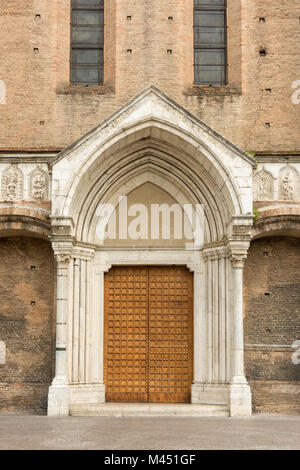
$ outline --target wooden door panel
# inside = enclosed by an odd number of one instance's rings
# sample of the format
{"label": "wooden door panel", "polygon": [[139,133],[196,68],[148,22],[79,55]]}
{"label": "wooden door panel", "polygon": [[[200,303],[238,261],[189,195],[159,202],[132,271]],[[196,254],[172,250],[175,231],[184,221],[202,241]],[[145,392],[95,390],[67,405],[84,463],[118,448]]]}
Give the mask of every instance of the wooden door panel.
{"label": "wooden door panel", "polygon": [[148,353],[148,271],[147,267],[114,267],[105,275],[104,340],[104,379],[106,387],[106,401],[121,402],[146,402],[148,386],[147,379]]}
{"label": "wooden door panel", "polygon": [[106,388],[106,401],[123,402],[190,402],[193,366],[193,276],[183,267],[113,267],[105,276],[104,360],[104,377]]}
{"label": "wooden door panel", "polygon": [[149,394],[148,401],[153,402],[190,402],[191,387],[193,375],[193,275],[184,267],[149,267]]}

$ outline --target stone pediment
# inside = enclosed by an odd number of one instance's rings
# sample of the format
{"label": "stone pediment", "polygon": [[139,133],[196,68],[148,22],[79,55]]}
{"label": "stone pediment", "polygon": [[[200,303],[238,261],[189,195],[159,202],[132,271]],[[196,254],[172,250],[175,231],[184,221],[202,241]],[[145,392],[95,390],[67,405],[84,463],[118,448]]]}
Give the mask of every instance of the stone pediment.
{"label": "stone pediment", "polygon": [[104,142],[109,137],[113,134],[132,127],[138,122],[142,123],[150,120],[164,122],[171,124],[185,132],[190,134],[191,138],[195,137],[208,145],[210,147],[215,145],[231,151],[252,166],[256,165],[255,160],[248,154],[229,141],[208,125],[174,101],[152,84],[150,84],[140,93],[124,105],[117,111],[75,142],[58,154],[53,163],[54,166],[66,157],[75,156],[75,152],[79,149],[96,148]]}
{"label": "stone pediment", "polygon": [[91,131],[59,154],[53,164],[52,207],[54,217],[71,217],[82,240],[91,239],[92,235],[83,234],[88,218],[85,214],[90,213],[89,226],[91,227],[96,205],[107,200],[109,192],[117,191],[118,180],[124,184],[125,195],[128,185],[134,185],[140,178],[140,173],[146,175],[159,174],[163,186],[170,185],[181,189],[187,196],[187,200],[205,205],[211,226],[209,239],[217,240],[226,233],[226,226],[234,215],[250,215],[252,211],[252,173],[255,160],[164,94],[151,84],[143,91]]}

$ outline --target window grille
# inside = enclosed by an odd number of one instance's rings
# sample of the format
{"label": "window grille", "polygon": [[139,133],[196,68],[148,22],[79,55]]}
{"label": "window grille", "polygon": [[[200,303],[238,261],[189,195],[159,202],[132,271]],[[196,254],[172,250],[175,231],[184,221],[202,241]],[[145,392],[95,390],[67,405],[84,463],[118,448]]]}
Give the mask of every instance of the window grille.
{"label": "window grille", "polygon": [[225,85],[227,80],[226,73],[226,64],[227,60],[226,45],[226,0],[194,0],[194,80],[196,85]]}
{"label": "window grille", "polygon": [[77,85],[103,85],[103,57],[104,35],[104,0],[72,0],[72,20],[71,43],[71,83]]}

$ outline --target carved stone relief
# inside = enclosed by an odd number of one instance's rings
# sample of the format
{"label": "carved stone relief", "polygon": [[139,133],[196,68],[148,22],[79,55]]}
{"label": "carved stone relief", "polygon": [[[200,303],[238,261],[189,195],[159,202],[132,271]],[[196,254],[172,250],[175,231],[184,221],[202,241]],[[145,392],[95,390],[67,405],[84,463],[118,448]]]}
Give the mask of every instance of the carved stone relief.
{"label": "carved stone relief", "polygon": [[3,172],[2,177],[2,200],[7,201],[17,201],[23,199],[23,174],[16,164],[13,164]]}
{"label": "carved stone relief", "polygon": [[30,199],[37,200],[41,200],[48,199],[48,174],[38,167],[38,168],[33,171],[30,175],[30,179],[29,183],[30,187],[29,189],[30,195]]}
{"label": "carved stone relief", "polygon": [[265,200],[270,200],[274,199],[274,179],[272,175],[268,172],[263,169],[255,174],[253,178],[254,200],[258,201]]}
{"label": "carved stone relief", "polygon": [[298,173],[295,168],[287,165],[280,170],[279,179],[279,200],[293,200],[298,199],[298,191],[299,177]]}

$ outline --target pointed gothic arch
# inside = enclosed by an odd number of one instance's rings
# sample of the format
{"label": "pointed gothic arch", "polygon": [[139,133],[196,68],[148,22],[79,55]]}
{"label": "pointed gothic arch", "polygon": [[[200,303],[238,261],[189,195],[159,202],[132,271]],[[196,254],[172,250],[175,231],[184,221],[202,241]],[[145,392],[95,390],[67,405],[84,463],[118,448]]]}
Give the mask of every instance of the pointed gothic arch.
{"label": "pointed gothic arch", "polygon": [[[242,269],[248,250],[252,224],[252,169],[255,164],[254,160],[151,85],[100,125],[60,154],[54,162],[52,170],[53,180],[52,244],[56,255],[58,268],[57,327],[57,359],[56,376],[50,389],[48,410],[49,414],[68,414],[73,403],[105,403],[105,385],[103,381],[103,348],[104,274],[113,265],[185,265],[194,273],[194,322],[196,326],[194,336],[194,380],[191,393],[193,403],[217,403],[233,415],[246,415],[251,413],[251,396],[243,370],[242,292],[243,288]],[[97,219],[97,208],[101,202],[117,204],[119,194],[126,195],[147,181],[162,187],[178,203],[204,204],[205,214],[205,243],[203,249],[195,247],[190,250],[169,247],[152,249],[148,247],[102,247],[95,238]]]}

